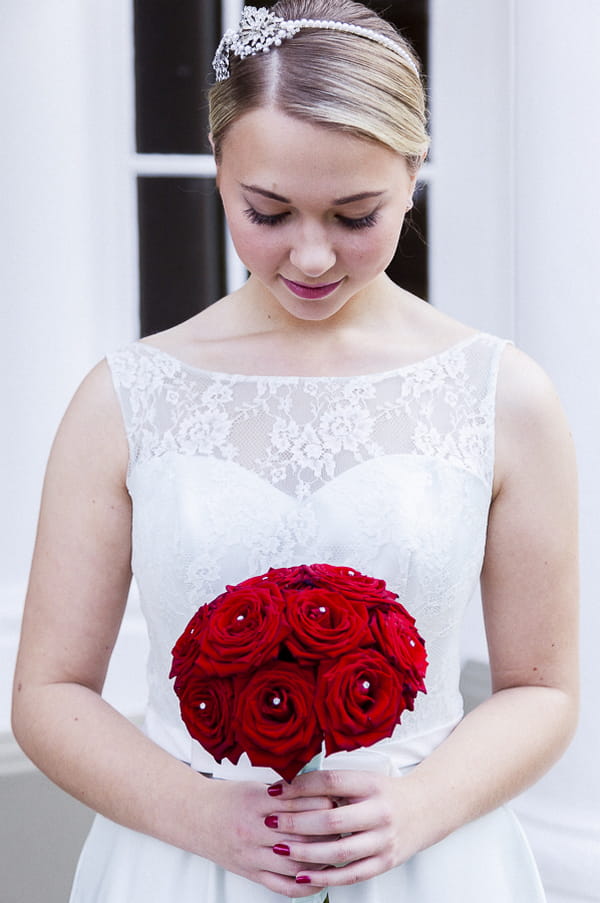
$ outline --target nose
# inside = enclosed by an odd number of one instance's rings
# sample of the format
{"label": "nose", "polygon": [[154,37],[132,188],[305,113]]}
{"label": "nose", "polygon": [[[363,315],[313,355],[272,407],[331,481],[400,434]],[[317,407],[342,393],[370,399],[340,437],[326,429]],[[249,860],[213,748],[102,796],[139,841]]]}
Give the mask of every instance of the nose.
{"label": "nose", "polygon": [[333,267],[336,261],[336,254],[325,229],[314,226],[306,226],[299,231],[297,239],[290,250],[290,263],[303,275],[315,279],[322,276]]}

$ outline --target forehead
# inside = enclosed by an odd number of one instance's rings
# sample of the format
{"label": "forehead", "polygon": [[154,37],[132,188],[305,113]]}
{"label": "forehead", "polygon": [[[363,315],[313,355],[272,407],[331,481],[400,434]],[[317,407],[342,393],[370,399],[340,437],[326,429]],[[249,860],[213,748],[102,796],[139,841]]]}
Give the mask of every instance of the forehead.
{"label": "forehead", "polygon": [[405,161],[400,155],[380,144],[346,134],[342,131],[312,124],[271,109],[262,108],[247,113],[235,122],[228,131],[223,142],[220,164],[221,176],[248,185],[258,185],[270,191],[289,197],[317,193],[324,197],[345,197],[359,192],[399,190],[409,182],[409,175]]}

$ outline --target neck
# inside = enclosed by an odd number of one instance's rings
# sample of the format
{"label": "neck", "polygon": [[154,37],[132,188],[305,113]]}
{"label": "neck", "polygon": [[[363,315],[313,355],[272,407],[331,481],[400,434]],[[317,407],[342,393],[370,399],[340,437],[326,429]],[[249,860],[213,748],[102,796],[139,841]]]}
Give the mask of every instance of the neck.
{"label": "neck", "polygon": [[237,294],[245,312],[259,331],[278,333],[310,341],[328,341],[338,333],[357,330],[366,332],[379,331],[392,314],[397,316],[399,300],[406,294],[385,275],[381,274],[372,282],[346,301],[340,309],[325,319],[306,319],[295,316],[284,308],[276,299],[253,275]]}

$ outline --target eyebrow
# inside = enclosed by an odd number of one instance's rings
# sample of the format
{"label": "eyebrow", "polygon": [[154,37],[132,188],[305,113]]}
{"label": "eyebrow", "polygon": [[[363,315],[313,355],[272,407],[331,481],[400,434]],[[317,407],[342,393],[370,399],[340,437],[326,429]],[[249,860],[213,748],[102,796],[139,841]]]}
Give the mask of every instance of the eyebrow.
{"label": "eyebrow", "polygon": [[[331,206],[341,206],[368,199],[381,197],[385,192],[383,191],[366,191],[345,197],[334,199]],[[290,200],[280,195],[255,185],[248,185],[240,183],[241,187],[245,190],[255,193],[276,201],[287,204],[291,204]]]}

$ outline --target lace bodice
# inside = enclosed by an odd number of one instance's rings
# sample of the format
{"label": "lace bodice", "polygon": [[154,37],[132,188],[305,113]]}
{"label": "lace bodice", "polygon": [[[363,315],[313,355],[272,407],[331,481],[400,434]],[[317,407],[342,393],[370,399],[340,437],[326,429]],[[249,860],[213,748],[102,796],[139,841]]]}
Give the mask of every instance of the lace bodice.
{"label": "lace bodice", "polygon": [[459,690],[459,630],[462,614],[476,586],[482,562],[493,471],[496,372],[504,342],[480,333],[431,358],[383,374],[316,378],[231,375],[198,370],[153,347],[138,342],[108,357],[131,449],[127,485],[133,501],[133,569],[150,635],[148,732],[180,759],[189,759],[189,737],[180,720],[177,701],[168,678],[172,645],[197,607],[233,583],[275,567],[317,562],[346,565],[385,580],[415,617],[429,653],[428,692],[397,729],[393,742],[404,745],[451,730],[463,712]]}

